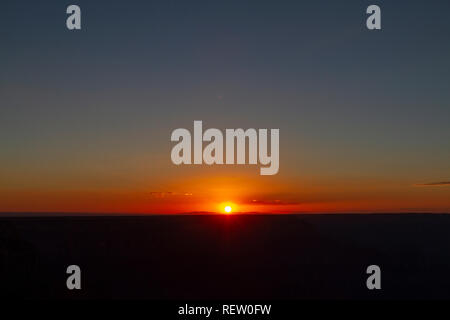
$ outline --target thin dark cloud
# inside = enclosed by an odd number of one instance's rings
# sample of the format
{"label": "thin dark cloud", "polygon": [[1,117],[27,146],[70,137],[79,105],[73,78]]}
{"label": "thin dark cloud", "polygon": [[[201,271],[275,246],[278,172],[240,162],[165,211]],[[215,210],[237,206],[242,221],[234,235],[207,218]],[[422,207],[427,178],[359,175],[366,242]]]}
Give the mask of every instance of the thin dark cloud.
{"label": "thin dark cloud", "polygon": [[415,184],[415,186],[450,186],[450,181],[443,181],[441,182],[435,182],[427,183]]}

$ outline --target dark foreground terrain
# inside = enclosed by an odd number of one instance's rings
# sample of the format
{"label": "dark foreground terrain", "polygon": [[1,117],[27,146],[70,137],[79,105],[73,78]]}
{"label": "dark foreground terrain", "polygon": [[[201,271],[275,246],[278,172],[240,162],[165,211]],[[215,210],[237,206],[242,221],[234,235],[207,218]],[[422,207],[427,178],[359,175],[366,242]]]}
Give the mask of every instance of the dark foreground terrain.
{"label": "dark foreground terrain", "polygon": [[[43,298],[139,298],[162,299],[287,299],[316,298],[361,299],[450,298],[450,215],[405,214],[401,215],[256,215],[132,216],[50,217],[0,217],[0,295],[6,297]],[[70,291],[66,289],[66,267],[73,264],[80,265],[82,272],[82,289]],[[369,291],[366,287],[366,267],[372,264],[380,265],[382,273],[380,291]]]}

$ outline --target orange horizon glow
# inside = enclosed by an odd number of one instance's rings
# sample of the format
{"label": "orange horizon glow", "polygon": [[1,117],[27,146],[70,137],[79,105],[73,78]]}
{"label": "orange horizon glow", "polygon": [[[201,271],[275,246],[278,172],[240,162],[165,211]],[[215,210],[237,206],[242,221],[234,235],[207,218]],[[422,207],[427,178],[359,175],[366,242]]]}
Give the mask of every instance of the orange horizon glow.
{"label": "orange horizon glow", "polygon": [[[226,199],[233,199],[224,201],[222,197],[211,190],[202,192],[163,192],[159,193],[142,191],[130,192],[113,191],[109,192],[53,191],[2,192],[0,199],[0,212],[68,212],[91,213],[134,213],[138,214],[155,213],[169,214],[190,213],[276,213],[284,214],[295,213],[384,213],[407,212],[432,212],[441,213],[450,212],[450,206],[446,196],[447,190],[430,191],[423,195],[417,189],[424,190],[425,188],[413,188],[410,192],[398,193],[393,195],[353,194],[345,195],[340,198],[322,191],[325,195],[322,200],[312,192],[304,191],[305,196],[309,201],[302,199],[302,194],[287,195],[279,194],[273,195],[265,189],[259,197],[253,192],[247,195],[240,190],[235,194],[227,192]],[[232,212],[226,212],[225,207],[230,207]],[[223,187],[217,193],[225,193]]]}
{"label": "orange horizon glow", "polygon": [[77,175],[49,174],[44,179],[40,177],[16,176],[17,187],[0,188],[0,212],[42,212],[144,214],[223,213],[226,206],[230,206],[233,213],[368,213],[423,212],[450,213],[450,186],[416,186],[417,180],[394,181],[378,178],[363,178],[316,176],[294,176],[295,168],[283,167],[279,174],[270,177],[260,176],[255,167],[249,166],[242,168],[231,167],[220,169],[216,167],[201,166],[190,168],[179,168],[170,164],[165,158],[160,163],[153,163],[151,167],[130,166],[131,171],[123,173],[120,179],[110,175],[109,171],[101,169],[98,173],[87,169]]}

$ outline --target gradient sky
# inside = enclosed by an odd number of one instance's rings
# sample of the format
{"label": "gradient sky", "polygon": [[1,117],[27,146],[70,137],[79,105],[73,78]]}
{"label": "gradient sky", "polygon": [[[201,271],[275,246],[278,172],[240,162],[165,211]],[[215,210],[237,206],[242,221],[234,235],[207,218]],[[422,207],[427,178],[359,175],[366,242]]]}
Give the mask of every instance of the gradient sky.
{"label": "gradient sky", "polygon": [[[10,1],[2,2],[0,13],[0,211],[102,212],[163,213],[202,211],[220,211],[225,203],[232,203],[235,211],[288,212],[450,212],[450,34],[450,1],[233,1]],[[204,128],[280,128],[280,172],[274,176],[259,176],[259,166],[174,166],[170,159],[170,133],[177,128],[192,128],[194,120],[202,120]],[[382,8],[382,31],[370,31],[365,28],[366,6],[375,3]],[[77,3],[82,9],[82,31],[68,31],[65,25],[66,6]]]}

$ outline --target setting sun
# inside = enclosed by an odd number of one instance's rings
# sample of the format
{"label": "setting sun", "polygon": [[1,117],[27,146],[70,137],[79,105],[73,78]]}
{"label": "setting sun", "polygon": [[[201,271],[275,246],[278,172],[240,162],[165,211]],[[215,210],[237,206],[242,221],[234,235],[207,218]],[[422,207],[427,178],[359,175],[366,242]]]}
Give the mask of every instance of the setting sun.
{"label": "setting sun", "polygon": [[231,206],[225,206],[224,211],[227,213],[231,213],[232,209]]}

